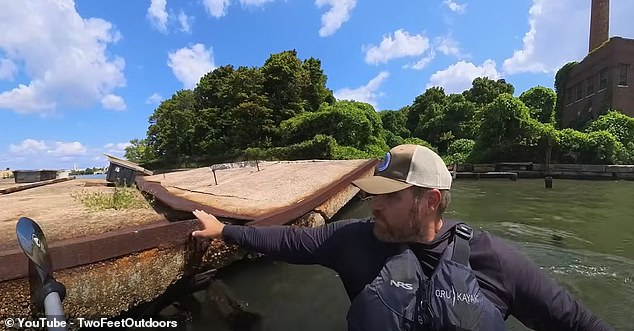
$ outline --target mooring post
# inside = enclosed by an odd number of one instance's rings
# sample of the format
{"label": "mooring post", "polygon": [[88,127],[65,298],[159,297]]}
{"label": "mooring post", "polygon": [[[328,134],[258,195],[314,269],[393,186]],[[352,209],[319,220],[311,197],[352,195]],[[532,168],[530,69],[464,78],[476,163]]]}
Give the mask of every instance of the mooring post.
{"label": "mooring post", "polygon": [[257,169],[258,173],[260,170],[259,166],[258,159],[255,160]]}
{"label": "mooring post", "polygon": [[552,181],[552,177],[550,176],[546,176],[545,179],[545,188],[550,189],[552,189],[552,185],[553,185]]}
{"label": "mooring post", "polygon": [[548,136],[548,147],[546,153],[546,171],[545,184],[545,188],[550,189],[552,189],[552,185],[551,166],[552,146],[553,142],[552,141],[552,137]]}

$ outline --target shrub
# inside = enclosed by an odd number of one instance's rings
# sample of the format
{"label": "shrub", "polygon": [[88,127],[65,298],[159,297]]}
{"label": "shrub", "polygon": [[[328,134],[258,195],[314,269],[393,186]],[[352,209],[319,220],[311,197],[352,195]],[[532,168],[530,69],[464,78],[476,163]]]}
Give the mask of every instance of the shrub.
{"label": "shrub", "polygon": [[149,205],[138,190],[132,187],[116,186],[115,187],[113,192],[91,192],[83,191],[70,195],[76,200],[82,203],[84,206],[93,211],[100,211],[110,209],[120,210],[129,209],[138,209],[149,208]]}

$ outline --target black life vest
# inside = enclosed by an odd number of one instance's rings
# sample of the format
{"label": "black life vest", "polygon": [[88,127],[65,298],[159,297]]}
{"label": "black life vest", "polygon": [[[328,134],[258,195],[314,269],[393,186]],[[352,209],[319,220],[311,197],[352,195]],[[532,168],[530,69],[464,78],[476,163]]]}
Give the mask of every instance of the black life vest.
{"label": "black life vest", "polygon": [[353,301],[347,316],[349,330],[430,330],[491,331],[506,330],[503,317],[497,308],[482,292],[469,264],[469,241],[472,236],[472,229],[461,223],[453,228],[453,240],[444,251],[431,277],[424,276],[419,260],[410,248],[405,245],[401,246],[399,253],[388,258],[383,268],[373,282],[367,285]]}

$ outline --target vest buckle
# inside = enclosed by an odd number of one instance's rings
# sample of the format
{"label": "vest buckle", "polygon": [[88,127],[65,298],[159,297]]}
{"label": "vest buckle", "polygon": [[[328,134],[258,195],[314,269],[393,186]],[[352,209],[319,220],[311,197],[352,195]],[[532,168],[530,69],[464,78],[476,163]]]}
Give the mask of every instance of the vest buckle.
{"label": "vest buckle", "polygon": [[457,235],[466,240],[470,240],[471,239],[473,235],[473,231],[470,227],[465,224],[459,224],[455,226],[455,231]]}

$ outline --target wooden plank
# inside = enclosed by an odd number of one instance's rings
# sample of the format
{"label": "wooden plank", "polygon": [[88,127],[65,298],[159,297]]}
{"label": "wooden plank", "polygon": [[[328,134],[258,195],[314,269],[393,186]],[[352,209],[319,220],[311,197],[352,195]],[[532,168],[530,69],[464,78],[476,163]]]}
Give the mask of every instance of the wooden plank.
{"label": "wooden plank", "polygon": [[74,177],[70,177],[68,178],[60,178],[43,181],[35,182],[34,183],[18,185],[2,189],[0,189],[0,194],[7,194],[20,191],[37,187],[52,184],[66,181],[72,179],[74,179]]}

